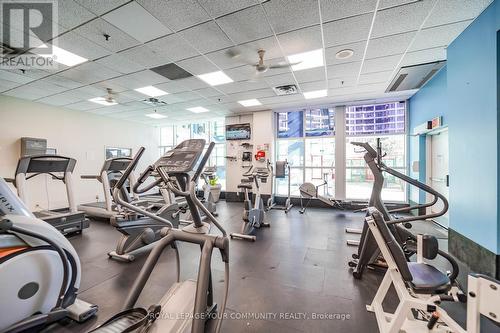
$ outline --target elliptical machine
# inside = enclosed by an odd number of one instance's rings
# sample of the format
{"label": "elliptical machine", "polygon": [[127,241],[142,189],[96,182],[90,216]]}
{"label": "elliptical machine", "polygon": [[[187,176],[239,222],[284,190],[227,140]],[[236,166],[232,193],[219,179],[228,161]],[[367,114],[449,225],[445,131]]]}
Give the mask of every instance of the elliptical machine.
{"label": "elliptical machine", "polygon": [[77,293],[80,286],[81,268],[79,259],[75,250],[69,242],[59,231],[49,224],[35,217],[12,191],[4,180],[0,177],[0,315],[0,332],[17,332],[29,330],[37,331],[49,324],[67,317],[79,322],[83,322],[94,315],[98,311],[98,307],[77,298]]}
{"label": "elliptical machine", "polygon": [[[133,161],[118,182],[119,186],[114,191],[116,201],[141,215],[145,215],[165,225],[161,232],[162,237],[154,246],[129,293],[122,311],[91,332],[96,333],[123,332],[144,332],[157,333],[180,332],[202,333],[207,331],[208,320],[214,319],[214,332],[219,333],[225,311],[229,286],[229,240],[224,229],[196,196],[196,183],[215,145],[212,141],[193,175],[193,169],[203,153],[205,139],[192,139],[183,142],[167,153],[154,164],[148,167],[139,178],[135,189],[138,193],[147,191],[151,184],[141,189],[142,184],[155,171],[161,178],[154,181],[155,185],[164,186],[177,195],[185,198],[193,219],[193,223],[181,229],[173,229],[170,222],[135,205],[131,206],[119,196],[119,190],[144,151],[144,147],[140,148]],[[148,309],[134,307],[160,257],[167,248],[171,248],[175,251],[177,260],[177,280],[157,304],[151,305]],[[180,281],[180,262],[178,242],[194,244],[200,248],[200,260],[197,280],[188,280]],[[211,268],[212,254],[215,249],[219,249],[225,269],[223,302],[219,310],[214,300]],[[209,234],[211,225],[201,221],[200,210],[205,214],[221,234]]]}
{"label": "elliptical machine", "polygon": [[[286,214],[290,211],[293,206],[291,202],[291,181],[290,166],[287,160],[283,161],[276,161],[274,169],[271,165],[270,168],[270,172],[273,178],[271,180],[271,195],[267,202],[267,206],[266,210],[276,209],[283,210]],[[288,178],[288,190],[284,205],[281,206],[276,204],[275,199],[276,184],[275,183],[277,179],[282,179],[286,177]]]}
{"label": "elliptical machine", "polygon": [[[405,251],[405,255],[408,260],[417,250],[412,246],[407,246],[408,241],[415,242],[415,237],[408,229],[412,228],[409,222],[426,220],[444,215],[448,209],[448,202],[444,196],[430,187],[385,165],[383,162],[382,143],[378,137],[376,150],[367,143],[357,142],[352,142],[353,145],[361,147],[366,150],[364,155],[364,159],[374,176],[374,180],[372,193],[367,207],[375,207],[382,215],[384,220],[387,221],[389,229],[398,243]],[[386,172],[416,187],[433,196],[433,200],[427,203],[390,210],[387,209],[381,197],[384,180],[383,172]],[[365,268],[369,267],[376,269],[385,267],[379,265],[380,251],[374,238],[367,224],[364,223],[358,247],[358,252],[352,255],[353,260],[348,263],[349,267],[353,268],[353,276],[357,279],[361,279]],[[396,219],[390,213],[394,213],[409,212],[415,210],[425,209],[437,203],[438,199],[442,201],[444,207],[439,212]],[[346,231],[352,233],[357,231],[352,229],[346,229]],[[355,245],[354,241],[348,241],[348,245]],[[438,253],[444,256],[443,251]],[[397,224],[393,222],[397,220]]]}
{"label": "elliptical machine", "polygon": [[[260,185],[259,180],[268,179],[270,172],[269,167],[263,168],[254,168],[252,165],[242,176],[247,177],[247,181],[240,183],[237,187],[243,190],[245,198],[244,202],[243,223],[240,233],[231,233],[229,237],[240,239],[253,241],[257,240],[254,234],[256,230],[262,227],[270,227],[270,224],[264,222],[265,216],[264,203],[260,193]],[[250,199],[249,192],[253,187],[252,182],[255,186],[255,198],[253,207]]]}
{"label": "elliptical machine", "polygon": [[202,175],[201,175],[205,183],[202,187],[203,191],[203,202],[205,206],[214,216],[218,216],[216,209],[216,202],[219,201],[215,199],[213,191],[219,191],[220,194],[221,184],[212,184],[212,182],[216,181],[217,177],[216,178],[217,166],[207,166],[203,171]]}

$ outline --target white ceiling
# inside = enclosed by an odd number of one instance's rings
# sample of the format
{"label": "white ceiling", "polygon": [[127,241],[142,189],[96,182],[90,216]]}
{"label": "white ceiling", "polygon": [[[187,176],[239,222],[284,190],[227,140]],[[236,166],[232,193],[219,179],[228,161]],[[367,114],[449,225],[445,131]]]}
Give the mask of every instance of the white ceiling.
{"label": "white ceiling", "polygon": [[[154,0],[66,0],[59,1],[58,16],[59,35],[56,39],[59,47],[89,59],[86,63],[70,68],[62,66],[57,70],[0,71],[0,93],[21,98],[82,111],[151,124],[156,124],[222,116],[243,112],[349,102],[409,97],[414,91],[386,94],[387,85],[401,66],[446,59],[446,48],[493,0],[179,0],[158,1]],[[319,49],[324,49],[325,66],[294,72],[289,68],[269,70],[257,81],[253,79],[253,69],[240,60],[249,58],[256,61],[258,48],[266,49],[266,63],[285,61],[287,55]],[[173,62],[194,75],[222,70],[236,82],[212,87],[195,77],[172,81],[148,69]],[[165,120],[154,120],[143,116],[153,110],[141,101],[147,97],[132,89],[152,85],[170,94],[159,98],[169,104],[156,110],[168,116]],[[306,101],[302,95],[276,96],[271,87],[285,84],[296,84],[302,92],[328,88],[328,97]],[[106,87],[117,92],[118,105],[108,107],[89,102],[90,98],[106,95]],[[241,107],[237,100],[258,98],[264,105],[250,108]],[[354,56],[346,60],[338,60],[334,54],[343,49],[353,49]],[[243,52],[240,58],[232,59],[224,54],[235,45]],[[194,106],[205,106],[211,113],[193,114],[185,109]],[[109,41],[105,41],[104,34],[111,35]]]}

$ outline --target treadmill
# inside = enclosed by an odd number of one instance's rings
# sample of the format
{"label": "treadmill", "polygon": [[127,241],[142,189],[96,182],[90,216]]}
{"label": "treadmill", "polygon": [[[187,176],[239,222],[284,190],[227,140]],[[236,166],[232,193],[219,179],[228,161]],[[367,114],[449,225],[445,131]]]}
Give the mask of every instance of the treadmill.
{"label": "treadmill", "polygon": [[[120,221],[118,220],[135,218],[116,205],[113,200],[112,195],[112,189],[120,177],[130,164],[132,159],[128,157],[118,157],[105,160],[99,175],[82,175],[80,179],[90,179],[97,180],[103,185],[104,201],[94,202],[82,204],[78,206],[78,210],[83,211],[87,216],[108,219],[112,224]],[[127,179],[128,186],[124,186],[123,190],[125,191],[129,201],[137,204],[149,210],[157,210],[161,208],[165,205],[165,199],[160,195],[146,195],[140,197],[129,190],[136,182],[135,174],[131,172]]]}
{"label": "treadmill", "polygon": [[89,227],[89,221],[85,216],[84,212],[78,211],[76,205],[74,198],[72,179],[73,172],[76,164],[76,160],[72,158],[56,155],[36,155],[32,156],[25,156],[20,158],[16,170],[14,184],[22,201],[26,204],[29,202],[27,192],[26,184],[27,180],[39,175],[46,174],[51,175],[53,179],[62,181],[65,185],[69,208],[39,211],[33,213],[36,217],[50,224],[60,231],[64,235],[75,233],[80,233],[84,229]]}

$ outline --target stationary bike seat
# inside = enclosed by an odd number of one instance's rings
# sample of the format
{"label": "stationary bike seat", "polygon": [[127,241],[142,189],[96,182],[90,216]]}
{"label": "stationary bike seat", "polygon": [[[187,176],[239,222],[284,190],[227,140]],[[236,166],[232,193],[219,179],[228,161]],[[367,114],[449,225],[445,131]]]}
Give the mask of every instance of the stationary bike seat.
{"label": "stationary bike seat", "polygon": [[247,189],[251,190],[252,188],[252,184],[250,183],[241,183],[237,185],[237,188],[242,189]]}

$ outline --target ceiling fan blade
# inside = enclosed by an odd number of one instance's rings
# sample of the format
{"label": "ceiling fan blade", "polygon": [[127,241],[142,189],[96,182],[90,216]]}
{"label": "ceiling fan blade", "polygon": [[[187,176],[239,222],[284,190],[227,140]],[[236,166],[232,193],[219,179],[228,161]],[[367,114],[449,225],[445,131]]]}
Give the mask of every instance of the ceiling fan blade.
{"label": "ceiling fan blade", "polygon": [[255,71],[255,72],[252,76],[248,81],[251,82],[257,82],[261,79],[263,75],[262,76],[262,72]]}
{"label": "ceiling fan blade", "polygon": [[302,62],[296,62],[294,63],[282,63],[274,64],[269,66],[270,69],[283,68],[299,64]]}

